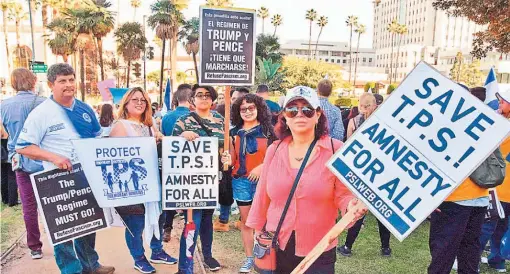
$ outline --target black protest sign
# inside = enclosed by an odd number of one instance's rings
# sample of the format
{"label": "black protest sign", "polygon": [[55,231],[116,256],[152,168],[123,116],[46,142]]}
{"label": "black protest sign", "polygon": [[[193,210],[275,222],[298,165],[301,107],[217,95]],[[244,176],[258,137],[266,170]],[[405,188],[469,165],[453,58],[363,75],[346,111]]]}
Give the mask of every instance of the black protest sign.
{"label": "black protest sign", "polygon": [[224,9],[220,8],[200,7],[200,75],[199,80],[200,84],[213,85],[231,85],[235,86],[254,85],[255,51],[255,11],[246,9]]}
{"label": "black protest sign", "polygon": [[80,164],[75,164],[72,171],[56,169],[37,173],[31,175],[32,184],[38,205],[41,210],[49,240],[54,245],[90,234],[107,227],[107,223],[102,208],[100,208],[94,196]]}

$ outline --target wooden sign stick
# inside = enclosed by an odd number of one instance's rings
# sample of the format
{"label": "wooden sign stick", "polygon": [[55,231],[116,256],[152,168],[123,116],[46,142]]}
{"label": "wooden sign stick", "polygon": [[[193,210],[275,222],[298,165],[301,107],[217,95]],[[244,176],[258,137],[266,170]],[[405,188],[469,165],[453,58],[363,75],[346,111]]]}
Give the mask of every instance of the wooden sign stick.
{"label": "wooden sign stick", "polygon": [[361,201],[357,201],[359,202],[348,212],[342,218],[321,240],[310,252],[293,271],[291,274],[303,274],[320,256],[332,242],[336,240],[338,236],[343,232],[350,223],[354,221],[355,216],[354,212],[364,207],[364,205]]}
{"label": "wooden sign stick", "polygon": [[[225,107],[224,128],[224,142],[223,151],[229,151],[230,141],[230,123],[231,117],[230,119],[231,105],[231,98],[230,94],[231,88],[230,86],[226,86],[224,97],[225,99]],[[224,164],[223,168],[224,172],[228,170],[228,164]]]}

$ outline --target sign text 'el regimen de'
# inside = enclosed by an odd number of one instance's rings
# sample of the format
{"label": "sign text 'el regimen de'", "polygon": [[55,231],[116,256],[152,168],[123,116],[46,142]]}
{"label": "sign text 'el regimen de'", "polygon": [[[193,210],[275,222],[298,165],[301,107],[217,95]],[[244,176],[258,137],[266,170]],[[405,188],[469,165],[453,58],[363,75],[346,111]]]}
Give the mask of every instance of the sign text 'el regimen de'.
{"label": "sign text 'el regimen de'", "polygon": [[181,137],[163,137],[162,152],[163,209],[215,209],[218,203],[219,187],[218,139],[213,137],[201,137],[193,141],[187,141]]}
{"label": "sign text 'el regimen de'", "polygon": [[329,167],[353,193],[361,199],[375,216],[400,240],[404,239],[466,179],[482,161],[490,155],[510,132],[510,122],[460,86],[422,61],[415,68],[392,94],[361,126],[328,163]]}
{"label": "sign text 'el regimen de'", "polygon": [[200,84],[213,85],[254,85],[255,54],[255,10],[243,9],[232,9],[200,7]]}

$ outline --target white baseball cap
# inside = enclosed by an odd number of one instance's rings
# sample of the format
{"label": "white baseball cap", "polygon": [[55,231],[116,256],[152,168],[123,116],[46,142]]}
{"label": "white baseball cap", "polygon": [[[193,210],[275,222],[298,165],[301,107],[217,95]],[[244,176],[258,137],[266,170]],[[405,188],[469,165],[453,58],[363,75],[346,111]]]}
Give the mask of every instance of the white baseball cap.
{"label": "white baseball cap", "polygon": [[510,89],[509,89],[506,91],[502,92],[498,92],[496,93],[496,97],[499,99],[501,99],[505,101],[510,104]]}
{"label": "white baseball cap", "polygon": [[296,86],[288,91],[286,95],[284,103],[284,107],[286,106],[293,101],[300,99],[302,99],[306,101],[315,109],[319,108],[320,106],[319,98],[318,97],[317,92],[313,89],[309,87],[303,86]]}

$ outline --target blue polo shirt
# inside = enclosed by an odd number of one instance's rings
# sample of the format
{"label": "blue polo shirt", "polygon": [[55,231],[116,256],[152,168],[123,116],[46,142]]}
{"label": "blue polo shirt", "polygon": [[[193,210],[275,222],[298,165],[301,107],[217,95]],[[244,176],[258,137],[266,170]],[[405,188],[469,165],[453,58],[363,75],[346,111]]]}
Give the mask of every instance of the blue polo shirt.
{"label": "blue polo shirt", "polygon": [[173,129],[178,119],[183,116],[189,113],[191,113],[190,112],[189,108],[181,106],[179,106],[174,110],[169,112],[163,117],[162,122],[162,132],[164,136],[172,136]]}

